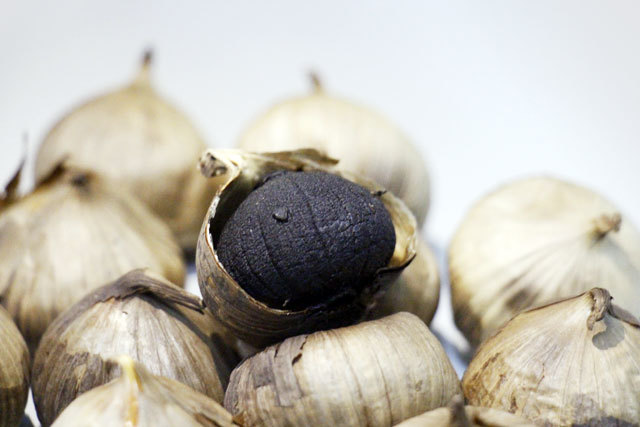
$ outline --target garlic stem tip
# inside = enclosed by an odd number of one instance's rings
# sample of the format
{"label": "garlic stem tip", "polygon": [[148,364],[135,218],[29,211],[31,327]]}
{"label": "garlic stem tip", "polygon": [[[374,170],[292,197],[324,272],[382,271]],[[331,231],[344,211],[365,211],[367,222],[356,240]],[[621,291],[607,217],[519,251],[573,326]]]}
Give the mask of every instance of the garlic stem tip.
{"label": "garlic stem tip", "polygon": [[310,72],[309,70],[309,77],[312,85],[312,89],[314,93],[319,93],[323,91],[323,86],[322,81],[318,74],[315,70],[311,70]]}
{"label": "garlic stem tip", "polygon": [[588,292],[593,300],[592,310],[587,320],[587,328],[592,331],[595,322],[599,321],[603,319],[605,313],[610,310],[612,298],[610,294],[606,289],[600,288],[595,288]]}
{"label": "garlic stem tip", "polygon": [[594,231],[598,239],[600,239],[607,235],[609,232],[613,231],[617,232],[620,228],[622,219],[620,213],[616,213],[610,214],[611,215],[604,214],[594,220],[595,229]]}
{"label": "garlic stem tip", "polygon": [[135,382],[139,389],[141,387],[141,383],[140,378],[136,370],[135,363],[131,357],[127,355],[121,355],[114,358],[120,366],[123,371],[123,375],[132,383]]}
{"label": "garlic stem tip", "polygon": [[148,68],[151,64],[153,60],[154,53],[152,48],[146,48],[143,54],[142,67],[144,68]]}

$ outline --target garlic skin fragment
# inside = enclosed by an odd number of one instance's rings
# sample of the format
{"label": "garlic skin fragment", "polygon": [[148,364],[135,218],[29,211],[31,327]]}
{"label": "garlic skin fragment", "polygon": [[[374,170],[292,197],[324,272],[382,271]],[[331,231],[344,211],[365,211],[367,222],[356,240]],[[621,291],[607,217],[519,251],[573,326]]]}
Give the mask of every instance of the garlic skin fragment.
{"label": "garlic skin fragment", "polygon": [[369,178],[392,192],[409,207],[421,228],[428,211],[430,199],[430,180],[425,163],[419,151],[403,132],[385,116],[368,108],[329,95],[322,89],[316,76],[312,75],[314,90],[310,95],[289,99],[275,105],[252,122],[239,139],[237,147],[248,151],[269,152],[314,148],[329,156],[340,160],[340,169]]}
{"label": "garlic skin fragment", "polygon": [[524,312],[516,316],[480,347],[464,375],[462,383],[465,396],[469,404],[496,408],[511,412],[543,425],[640,425],[640,367],[638,363],[640,347],[640,322],[624,310],[612,304],[609,292],[601,288],[595,288],[578,296]]}
{"label": "garlic skin fragment", "polygon": [[213,427],[226,427],[235,426],[231,415],[217,402],[177,381],[154,375],[141,364],[134,362],[129,356],[119,356],[118,361],[123,373],[120,377],[106,384],[84,393],[71,403],[60,415],[52,426],[59,427],[99,427],[103,426],[142,427],[208,426]]}
{"label": "garlic skin fragment", "polygon": [[164,276],[177,285],[184,285],[185,268],[180,249],[167,226],[135,198],[111,183],[85,170],[60,164],[52,172],[32,193],[12,201],[0,208],[0,299],[13,318],[26,340],[32,355],[41,336],[53,319],[94,289],[116,279],[132,269],[146,267]]}
{"label": "garlic skin fragment", "polygon": [[445,405],[455,395],[460,393],[459,380],[441,345],[420,319],[410,313],[399,313],[388,317],[352,326],[288,338],[281,343],[270,347],[246,360],[232,372],[230,383],[225,395],[225,406],[239,423],[248,426],[309,426],[328,425],[351,426],[389,426],[428,410]]}
{"label": "garlic skin fragment", "polygon": [[523,310],[583,292],[595,286],[606,284],[621,306],[636,315],[640,315],[640,233],[628,220],[622,219],[616,207],[599,195],[585,188],[550,177],[535,177],[514,182],[498,189],[475,204],[463,220],[451,243],[448,256],[452,293],[452,300],[456,324],[475,347],[513,316]]}
{"label": "garlic skin fragment", "polygon": [[36,353],[33,368],[32,389],[38,416],[43,425],[50,425],[61,411],[79,395],[117,377],[119,369],[111,363],[112,358],[124,354],[143,364],[153,373],[179,381],[221,403],[230,373],[237,360],[224,344],[226,338],[206,311],[201,299],[173,285],[160,277],[141,270],[134,270],[111,284],[97,289],[57,318],[47,330]]}
{"label": "garlic skin fragment", "polygon": [[0,337],[2,344],[0,348],[0,427],[10,427],[18,425],[23,416],[28,397],[30,374],[30,360],[28,348],[22,336],[12,320],[8,312],[0,306]]}
{"label": "garlic skin fragment", "polygon": [[194,251],[201,223],[218,183],[203,178],[197,169],[198,159],[207,146],[186,116],[158,95],[150,83],[151,52],[146,52],[139,73],[132,83],[120,89],[92,99],[68,113],[50,131],[39,148],[35,166],[36,180],[41,182],[60,161],[66,159],[79,166],[105,176],[140,199],[154,212],[168,224],[183,248]]}

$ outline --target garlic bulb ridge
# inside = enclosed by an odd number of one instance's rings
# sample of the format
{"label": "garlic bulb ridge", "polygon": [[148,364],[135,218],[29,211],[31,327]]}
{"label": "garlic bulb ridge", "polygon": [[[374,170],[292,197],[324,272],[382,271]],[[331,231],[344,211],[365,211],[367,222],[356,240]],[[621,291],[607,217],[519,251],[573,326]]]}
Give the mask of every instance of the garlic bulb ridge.
{"label": "garlic bulb ridge", "polygon": [[2,342],[0,349],[0,427],[10,427],[18,425],[23,416],[28,397],[30,376],[30,358],[26,343],[8,313],[0,305],[0,335]]}

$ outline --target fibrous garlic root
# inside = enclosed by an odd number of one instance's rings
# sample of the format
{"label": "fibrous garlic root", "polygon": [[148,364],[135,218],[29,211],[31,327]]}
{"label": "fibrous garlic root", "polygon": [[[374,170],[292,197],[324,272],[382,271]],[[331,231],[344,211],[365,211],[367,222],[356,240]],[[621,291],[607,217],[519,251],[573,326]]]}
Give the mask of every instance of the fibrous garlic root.
{"label": "fibrous garlic root", "polygon": [[10,427],[18,425],[23,416],[29,390],[30,368],[30,358],[26,343],[8,313],[0,305],[0,423],[0,427]]}
{"label": "fibrous garlic root", "polygon": [[640,326],[639,320],[612,303],[609,292],[601,288],[595,288],[578,296],[521,313],[512,319],[493,336],[484,342],[474,357],[463,377],[463,390],[469,404],[506,410],[543,425],[635,426],[640,424]]}

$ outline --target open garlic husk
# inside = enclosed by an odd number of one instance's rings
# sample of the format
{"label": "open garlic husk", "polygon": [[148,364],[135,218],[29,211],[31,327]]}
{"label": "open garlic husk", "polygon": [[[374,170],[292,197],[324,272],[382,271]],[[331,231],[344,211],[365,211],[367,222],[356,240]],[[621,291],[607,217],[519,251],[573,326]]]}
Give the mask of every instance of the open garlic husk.
{"label": "open garlic husk", "polygon": [[232,372],[230,383],[225,395],[225,406],[239,423],[248,426],[277,426],[284,425],[307,426],[329,425],[350,426],[389,426],[421,413],[447,404],[453,396],[460,393],[459,380],[440,343],[421,320],[409,313],[399,313],[382,319],[365,322],[352,326],[293,337],[270,347],[246,360]]}
{"label": "open garlic husk", "polygon": [[[200,167],[205,176],[225,175],[225,183],[218,189],[202,227],[196,255],[196,266],[200,289],[207,306],[222,325],[242,339],[255,346],[263,346],[293,335],[354,323],[364,317],[388,286],[413,259],[417,242],[415,218],[401,201],[368,180],[337,171],[334,167],[335,161],[321,155],[314,150],[260,154],[234,150],[209,150],[202,158]],[[289,309],[285,306],[276,308],[254,298],[241,287],[218,259],[217,245],[225,225],[234,212],[264,178],[273,172],[284,171],[324,172],[344,177],[375,194],[391,217],[395,240],[390,259],[386,265],[378,270],[370,282],[357,293],[317,302],[302,309]],[[336,261],[327,258],[327,263]]]}
{"label": "open garlic husk", "polygon": [[0,349],[0,427],[9,427],[18,425],[23,416],[28,397],[30,374],[30,360],[28,348],[22,336],[7,312],[0,305],[0,335],[2,342]]}
{"label": "open garlic husk", "polygon": [[463,397],[459,395],[455,395],[452,399],[448,406],[432,410],[425,413],[406,420],[396,426],[401,427],[483,427],[487,426],[496,427],[535,427],[535,424],[525,419],[510,413],[501,410],[489,408],[473,406],[465,406]]}
{"label": "open garlic husk", "polygon": [[36,353],[33,368],[32,389],[38,416],[43,425],[49,425],[64,408],[81,393],[110,381],[119,375],[119,370],[109,359],[122,354],[128,355],[155,374],[175,379],[220,402],[232,368],[238,360],[224,344],[228,338],[205,310],[201,299],[173,285],[160,277],[141,270],[134,270],[112,283],[94,291],[57,318],[47,330]]}
{"label": "open garlic husk", "polygon": [[229,413],[217,402],[177,381],[165,377],[153,375],[141,363],[136,363],[128,356],[121,356],[116,359],[123,374],[115,380],[82,394],[62,412],[53,425],[57,427],[88,427],[93,426],[152,427],[197,426],[226,427],[235,426]]}
{"label": "open garlic husk", "polygon": [[[94,174],[70,165],[60,164],[31,193],[21,198],[14,195],[6,198],[7,202],[0,210],[0,300],[10,313],[26,340],[32,355],[42,334],[53,319],[91,291],[135,268],[147,267],[179,285],[184,283],[185,268],[180,250],[167,226],[139,201],[108,181]],[[7,189],[6,194],[16,191]]]}
{"label": "open garlic husk", "polygon": [[139,198],[170,226],[182,248],[194,250],[202,221],[217,185],[216,181],[204,179],[195,167],[206,145],[188,118],[156,93],[150,82],[151,52],[146,52],[139,73],[132,83],[123,88],[92,99],[70,112],[53,127],[43,141],[38,151],[35,168],[37,182],[43,180],[60,161],[68,159],[83,168],[94,171],[109,178]]}
{"label": "open garlic husk", "polygon": [[640,234],[627,219],[622,219],[617,208],[599,195],[585,188],[550,177],[536,177],[513,182],[484,197],[468,213],[457,231],[449,248],[449,264],[454,315],[457,325],[475,347],[517,313],[525,309],[580,293],[605,282],[622,307],[636,315],[640,315]]}
{"label": "open garlic husk", "polygon": [[523,312],[515,317],[481,345],[463,377],[463,390],[469,404],[503,409],[544,425],[638,425],[640,421],[640,367],[638,363],[640,347],[640,321],[624,310],[612,304],[609,292],[601,288],[595,288],[578,296]]}
{"label": "open garlic husk", "polygon": [[314,148],[340,161],[340,168],[366,177],[380,184],[405,202],[415,216],[420,227],[423,223],[429,208],[430,194],[427,168],[420,152],[401,130],[386,117],[368,108],[327,94],[322,88],[317,77],[312,74],[313,92],[309,95],[286,100],[272,107],[252,122],[239,139],[237,147],[251,151],[279,151]]}
{"label": "open garlic husk", "polygon": [[368,318],[378,318],[402,311],[409,312],[419,317],[425,324],[429,325],[437,309],[440,291],[440,281],[436,259],[431,249],[422,239],[418,239],[415,257],[409,266],[405,268],[397,280],[387,290],[377,303]]}

